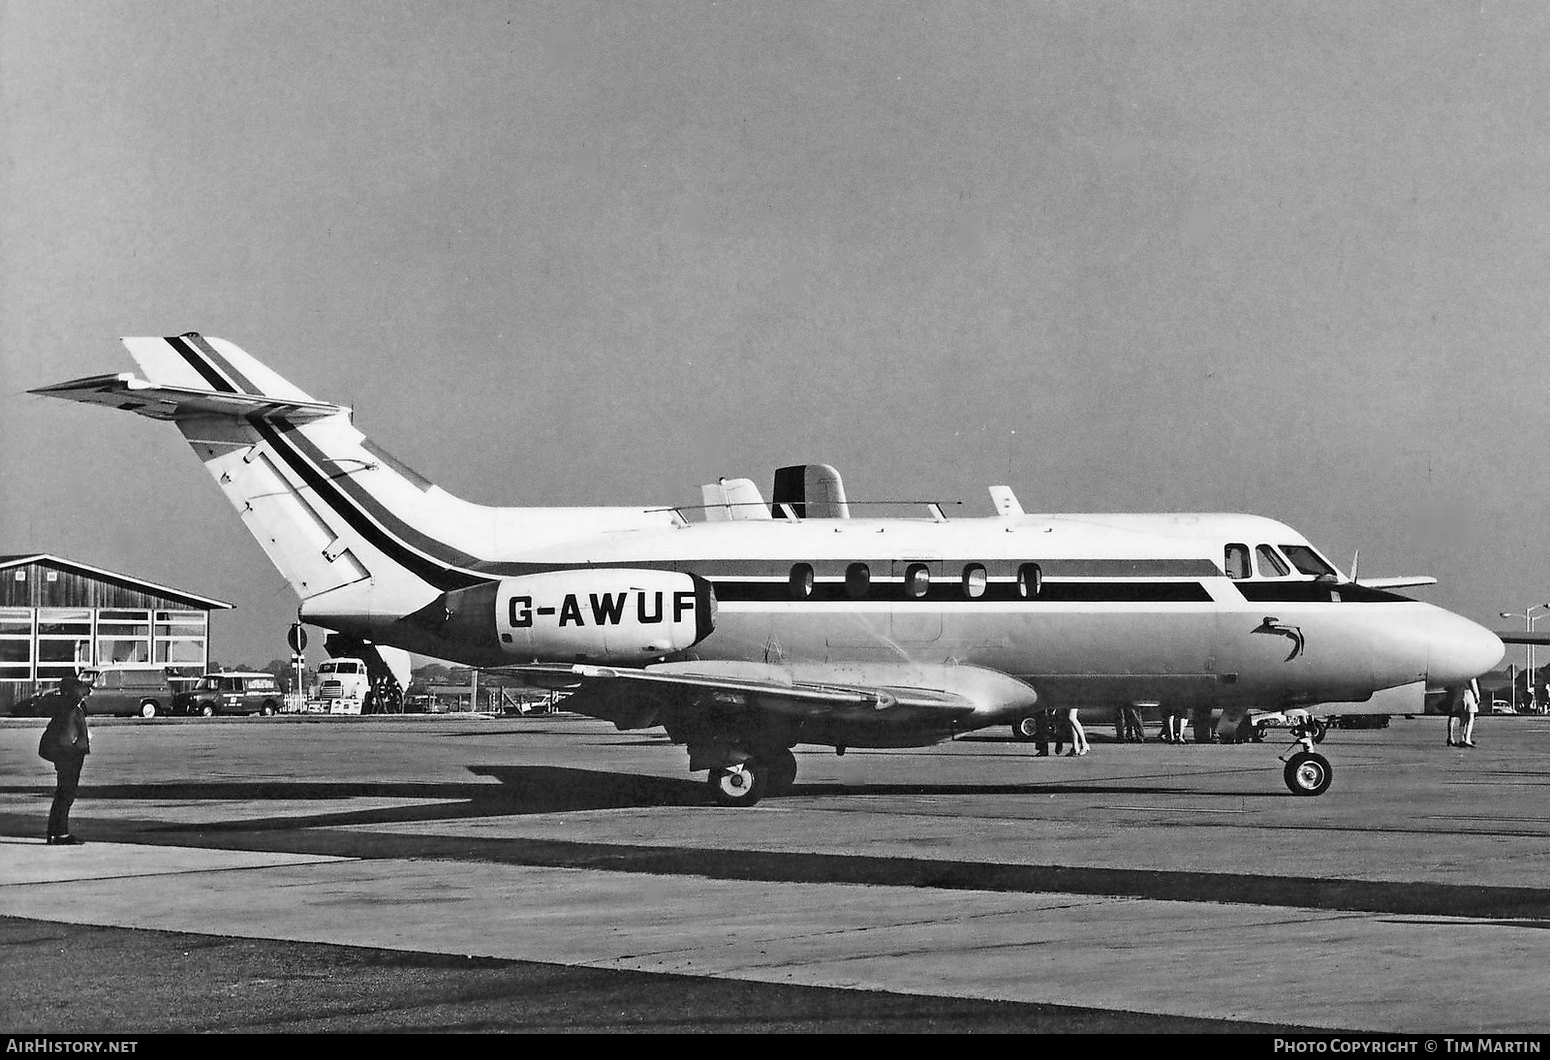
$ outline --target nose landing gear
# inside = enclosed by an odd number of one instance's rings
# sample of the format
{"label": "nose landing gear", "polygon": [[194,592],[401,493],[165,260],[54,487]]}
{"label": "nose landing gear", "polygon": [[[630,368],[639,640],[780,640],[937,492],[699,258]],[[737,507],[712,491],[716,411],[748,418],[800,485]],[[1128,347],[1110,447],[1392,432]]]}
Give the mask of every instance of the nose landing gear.
{"label": "nose landing gear", "polygon": [[1313,751],[1313,743],[1323,738],[1324,728],[1319,725],[1316,736],[1308,729],[1294,730],[1300,750],[1282,756],[1285,766],[1283,775],[1286,785],[1295,796],[1317,796],[1323,794],[1332,782],[1333,770],[1327,758]]}

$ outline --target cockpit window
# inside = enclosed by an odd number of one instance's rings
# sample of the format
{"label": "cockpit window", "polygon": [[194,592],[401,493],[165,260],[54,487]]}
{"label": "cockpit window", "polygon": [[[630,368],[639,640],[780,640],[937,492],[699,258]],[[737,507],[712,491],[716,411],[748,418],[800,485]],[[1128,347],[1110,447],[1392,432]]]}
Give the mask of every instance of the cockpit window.
{"label": "cockpit window", "polygon": [[1250,561],[1250,554],[1247,546],[1239,543],[1225,545],[1224,556],[1224,565],[1227,576],[1232,579],[1244,579],[1251,576]]}
{"label": "cockpit window", "polygon": [[1311,576],[1336,575],[1336,571],[1309,547],[1305,545],[1290,545],[1282,544],[1281,552],[1287,557],[1300,573]]}
{"label": "cockpit window", "polygon": [[1263,578],[1274,578],[1285,577],[1289,572],[1289,567],[1274,551],[1268,544],[1260,544],[1256,549],[1256,563],[1259,576]]}

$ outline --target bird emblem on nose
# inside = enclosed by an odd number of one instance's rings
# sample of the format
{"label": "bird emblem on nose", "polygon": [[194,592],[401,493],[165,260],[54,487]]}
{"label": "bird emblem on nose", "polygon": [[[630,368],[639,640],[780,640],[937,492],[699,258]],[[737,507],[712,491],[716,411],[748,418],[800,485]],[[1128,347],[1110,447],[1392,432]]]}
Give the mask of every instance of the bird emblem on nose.
{"label": "bird emblem on nose", "polygon": [[1290,661],[1302,654],[1305,646],[1305,638],[1300,627],[1281,623],[1278,618],[1271,616],[1265,616],[1259,626],[1251,632],[1258,634],[1268,634],[1288,637],[1292,642],[1291,650],[1284,661]]}

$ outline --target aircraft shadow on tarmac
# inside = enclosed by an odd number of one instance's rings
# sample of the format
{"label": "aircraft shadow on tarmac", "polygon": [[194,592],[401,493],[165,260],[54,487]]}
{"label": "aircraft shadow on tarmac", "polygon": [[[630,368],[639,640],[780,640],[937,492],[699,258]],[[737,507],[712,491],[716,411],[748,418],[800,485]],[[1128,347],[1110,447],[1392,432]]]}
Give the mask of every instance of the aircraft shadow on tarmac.
{"label": "aircraft shadow on tarmac", "polygon": [[[210,802],[327,802],[357,799],[412,799],[418,804],[312,813],[160,825],[161,830],[198,830],[265,831],[527,815],[606,809],[712,806],[708,790],[698,779],[624,774],[566,766],[468,766],[469,773],[499,782],[402,782],[282,781],[85,785],[79,792],[78,808],[89,813],[91,802],[124,800]],[[769,804],[800,796],[972,796],[1202,794],[1196,789],[1163,783],[1029,783],[959,784],[862,783],[797,783],[788,796],[767,798]],[[44,785],[0,786],[0,794],[48,796],[51,789]]]}

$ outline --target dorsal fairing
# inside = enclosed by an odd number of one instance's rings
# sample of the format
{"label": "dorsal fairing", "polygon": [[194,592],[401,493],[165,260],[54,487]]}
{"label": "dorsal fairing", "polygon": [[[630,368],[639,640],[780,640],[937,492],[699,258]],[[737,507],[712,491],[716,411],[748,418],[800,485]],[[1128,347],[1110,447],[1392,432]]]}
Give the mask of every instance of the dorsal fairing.
{"label": "dorsal fairing", "polygon": [[824,464],[804,464],[779,468],[775,474],[772,497],[772,511],[777,515],[783,514],[783,508],[788,507],[797,518],[827,518],[846,519],[851,516],[842,478],[835,467]]}

